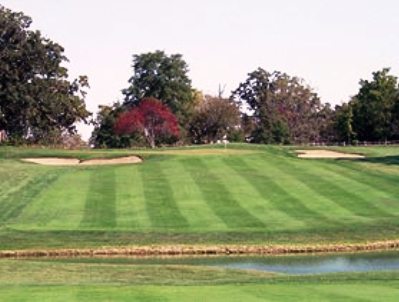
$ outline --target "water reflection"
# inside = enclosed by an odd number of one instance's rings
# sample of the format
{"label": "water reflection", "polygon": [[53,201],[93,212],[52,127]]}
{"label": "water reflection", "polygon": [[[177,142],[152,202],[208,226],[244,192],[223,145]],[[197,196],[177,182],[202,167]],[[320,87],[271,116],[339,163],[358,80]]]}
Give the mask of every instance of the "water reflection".
{"label": "water reflection", "polygon": [[226,267],[240,269],[247,269],[276,272],[291,274],[315,274],[339,272],[364,272],[371,271],[394,270],[399,269],[399,251],[392,253],[353,254],[339,255],[332,255],[296,257],[288,256],[284,257],[264,258],[259,257],[252,259],[234,259],[229,263],[225,263],[221,266]]}
{"label": "water reflection", "polygon": [[[316,274],[340,272],[361,272],[391,270],[399,270],[399,251],[343,254],[333,254],[298,256],[287,255],[281,256],[229,256],[223,257],[217,256],[209,257],[185,257],[153,258],[150,257],[140,258],[68,258],[66,262],[85,262],[129,264],[154,265],[184,265],[207,266],[264,271],[291,274]],[[63,261],[61,258],[55,261]]]}

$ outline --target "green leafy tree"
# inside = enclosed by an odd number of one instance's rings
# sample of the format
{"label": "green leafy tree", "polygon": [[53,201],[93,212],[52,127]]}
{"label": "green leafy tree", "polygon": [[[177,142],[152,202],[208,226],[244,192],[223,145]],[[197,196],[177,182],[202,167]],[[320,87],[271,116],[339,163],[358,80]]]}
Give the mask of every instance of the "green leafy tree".
{"label": "green leafy tree", "polygon": [[117,116],[122,112],[127,111],[135,107],[139,106],[141,101],[146,98],[152,97],[157,99],[170,108],[178,119],[180,128],[180,137],[182,140],[186,139],[189,119],[193,114],[196,106],[202,101],[202,93],[191,88],[191,81],[188,76],[188,66],[180,54],[167,55],[162,51],[156,51],[133,56],[133,75],[129,80],[129,87],[123,90],[124,100],[122,104],[116,103],[112,106],[107,108],[101,108],[95,121],[95,128],[92,134],[91,143],[98,147],[128,147],[134,145],[143,145],[143,140],[134,133],[128,134],[119,134],[115,133],[114,128]]}
{"label": "green leafy tree", "polygon": [[353,106],[349,103],[343,103],[345,104],[335,106],[335,124],[336,136],[337,140],[346,142],[346,143],[350,144],[357,134],[353,130],[352,123],[353,125]]}
{"label": "green leafy tree", "polygon": [[323,104],[321,109],[317,114],[317,123],[319,134],[319,141],[324,143],[329,142],[334,142],[337,140],[336,123],[336,110],[333,109],[329,103],[324,103],[326,104]]}
{"label": "green leafy tree", "polygon": [[399,88],[397,92],[395,104],[393,108],[392,125],[392,138],[396,140],[398,140],[399,138]]}
{"label": "green leafy tree", "polygon": [[317,140],[319,136],[319,132],[317,122],[317,116],[322,107],[317,94],[313,92],[311,88],[305,85],[301,79],[277,71],[270,73],[260,68],[249,74],[247,80],[239,85],[239,86],[233,93],[233,98],[245,108],[251,111],[254,122],[257,126],[253,134],[253,141],[261,143],[298,143]]}
{"label": "green leafy tree", "polygon": [[153,97],[160,100],[172,110],[179,120],[181,126],[184,126],[193,110],[197,93],[191,88],[191,81],[188,75],[188,66],[180,54],[167,55],[162,51],[156,51],[133,56],[133,68],[134,74],[129,80],[130,86],[122,91],[125,97],[124,105],[131,106],[135,106],[143,99],[147,97]]}
{"label": "green leafy tree", "polygon": [[114,128],[116,122],[120,114],[125,110],[119,103],[116,103],[112,106],[107,106],[103,105],[99,106],[99,110],[97,113],[96,119],[93,121],[94,127],[90,140],[90,144],[97,148],[124,148],[134,146],[132,145],[140,146],[144,144],[143,140],[139,136],[135,134],[119,134],[115,133]]}
{"label": "green leafy tree", "polygon": [[244,112],[241,116],[241,124],[240,128],[242,132],[243,136],[243,139],[246,141],[250,140],[257,126],[252,116]]}
{"label": "green leafy tree", "polygon": [[229,138],[229,134],[235,133],[240,124],[240,112],[238,106],[229,99],[218,98],[209,96],[206,96],[203,102],[198,107],[190,123],[190,132],[193,142],[197,143],[208,142],[214,142],[218,140],[222,140],[225,136]]}
{"label": "green leafy tree", "polygon": [[63,47],[47,38],[42,37],[40,31],[29,30],[32,20],[22,13],[12,11],[0,5],[0,129],[4,130],[12,141],[25,141],[50,143],[51,140],[56,139],[65,132],[73,133],[75,129],[75,123],[82,120],[86,121],[90,114],[86,109],[84,100],[86,93],[83,88],[88,87],[88,81],[86,76],[80,76],[77,80],[69,81],[67,71],[61,64],[67,61]]}
{"label": "green leafy tree", "polygon": [[389,74],[390,69],[386,68],[373,73],[373,77],[371,81],[361,79],[359,92],[351,102],[353,107],[353,127],[360,140],[368,140],[372,141],[392,139],[394,137],[395,111],[398,101],[398,84],[397,77]]}

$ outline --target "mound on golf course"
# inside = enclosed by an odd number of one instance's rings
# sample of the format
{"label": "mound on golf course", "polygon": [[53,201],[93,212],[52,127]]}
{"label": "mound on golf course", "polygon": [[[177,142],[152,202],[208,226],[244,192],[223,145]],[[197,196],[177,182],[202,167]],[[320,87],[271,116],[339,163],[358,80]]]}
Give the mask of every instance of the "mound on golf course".
{"label": "mound on golf course", "polygon": [[[190,245],[217,246],[228,244],[237,245],[304,245],[362,243],[373,241],[396,240],[399,233],[399,166],[386,161],[399,155],[399,147],[363,147],[342,149],[347,153],[365,154],[366,158],[341,161],[330,159],[302,159],[293,154],[293,148],[273,146],[245,145],[231,145],[226,149],[218,147],[208,147],[156,150],[89,150],[75,151],[0,147],[0,250],[110,247],[183,244],[188,249]],[[93,165],[33,165],[20,159],[44,157],[61,158],[75,158],[80,161],[92,160]],[[134,154],[145,160],[139,165],[97,165],[99,159],[108,158],[110,164],[116,158],[130,158]]]}

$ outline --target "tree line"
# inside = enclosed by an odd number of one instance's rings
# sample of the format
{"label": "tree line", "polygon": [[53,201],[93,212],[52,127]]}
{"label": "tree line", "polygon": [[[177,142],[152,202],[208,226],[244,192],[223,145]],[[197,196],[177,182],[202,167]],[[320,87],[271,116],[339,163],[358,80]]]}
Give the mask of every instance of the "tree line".
{"label": "tree line", "polygon": [[174,140],[169,134],[163,139],[159,134],[157,145],[176,143],[208,143],[227,139],[231,141],[276,144],[330,143],[343,142],[350,144],[359,141],[383,141],[399,139],[399,87],[397,77],[390,74],[390,70],[386,68],[372,74],[372,80],[361,80],[359,92],[347,102],[334,107],[330,104],[321,102],[320,97],[303,79],[278,71],[269,72],[260,68],[248,74],[246,79],[225,99],[220,92],[217,96],[205,95],[193,88],[187,74],[188,68],[181,55],[167,55],[162,50],[133,56],[133,75],[129,81],[130,86],[123,90],[125,98],[122,103],[116,103],[112,106],[101,106],[95,125],[91,141],[97,147],[127,147],[144,143],[137,131],[114,132],[122,113],[136,107],[148,97],[154,98],[167,107],[176,116],[179,126],[178,135],[174,134]]}
{"label": "tree line", "polygon": [[0,131],[6,134],[8,143],[55,144],[76,133],[75,122],[93,123],[94,129],[90,141],[95,147],[120,147],[210,143],[223,140],[271,144],[297,144],[315,142],[326,143],[339,142],[354,143],[358,141],[382,141],[399,139],[399,89],[398,80],[387,68],[374,72],[371,80],[361,80],[359,90],[348,102],[333,106],[322,102],[315,90],[302,79],[279,71],[270,71],[260,68],[253,71],[227,96],[220,90],[217,96],[205,95],[193,86],[188,74],[189,68],[181,54],[169,54],[159,51],[133,55],[133,71],[126,88],[122,90],[123,99],[115,102],[109,106],[101,105],[95,117],[86,109],[85,98],[89,84],[86,75],[69,81],[68,70],[62,65],[68,61],[62,46],[41,35],[40,31],[30,30],[32,19],[22,13],[12,11],[0,5]]}

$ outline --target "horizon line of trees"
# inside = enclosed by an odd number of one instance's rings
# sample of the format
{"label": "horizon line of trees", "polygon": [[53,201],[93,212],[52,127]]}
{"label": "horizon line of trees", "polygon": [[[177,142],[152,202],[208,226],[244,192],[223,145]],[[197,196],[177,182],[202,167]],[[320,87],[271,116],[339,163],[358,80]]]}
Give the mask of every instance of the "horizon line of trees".
{"label": "horizon line of trees", "polygon": [[168,107],[178,120],[180,131],[174,140],[160,138],[155,145],[199,143],[210,143],[227,139],[231,141],[274,144],[331,143],[337,142],[354,143],[358,141],[386,141],[399,139],[399,87],[397,77],[390,74],[390,68],[385,68],[372,74],[372,80],[361,80],[359,92],[347,102],[333,107],[328,103],[322,103],[316,92],[302,79],[279,71],[269,72],[261,68],[249,73],[246,79],[231,94],[229,98],[224,98],[221,90],[218,96],[203,95],[192,87],[187,74],[188,68],[181,55],[167,55],[162,50],[133,56],[133,75],[129,81],[130,86],[122,91],[126,97],[123,103],[116,102],[113,106],[102,106],[96,120],[91,142],[95,147],[121,147],[142,146],[144,140],[133,133],[121,135],[115,132],[115,125],[122,114],[139,105],[143,99],[151,97]]}
{"label": "horizon line of trees", "polygon": [[40,31],[29,30],[32,20],[22,13],[16,13],[0,5],[0,132],[8,138],[7,143],[55,144],[71,141],[70,137],[76,138],[76,122],[92,123],[94,127],[90,143],[99,148],[108,147],[155,146],[172,144],[209,143],[224,140],[271,144],[298,144],[314,142],[345,142],[349,144],[358,141],[383,141],[399,139],[399,91],[398,78],[390,74],[389,67],[373,72],[371,80],[360,80],[360,90],[347,102],[333,107],[328,103],[323,103],[315,91],[303,79],[278,71],[269,71],[259,68],[249,73],[246,78],[228,97],[224,97],[221,88],[217,96],[203,95],[201,91],[194,88],[188,74],[189,69],[181,54],[167,54],[159,50],[133,56],[133,73],[128,82],[129,86],[122,90],[123,100],[114,102],[111,106],[101,105],[95,118],[87,111],[85,102],[86,90],[89,86],[87,76],[81,76],[71,82],[68,78],[68,71],[63,65],[67,60],[62,46],[41,35]]}

